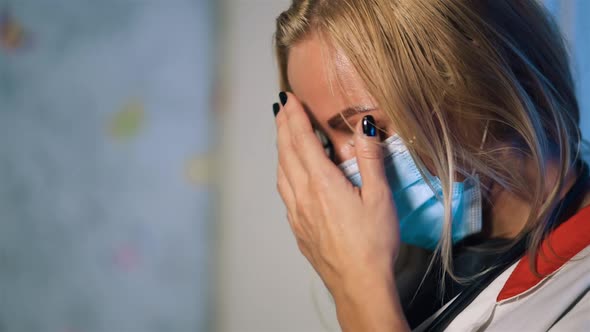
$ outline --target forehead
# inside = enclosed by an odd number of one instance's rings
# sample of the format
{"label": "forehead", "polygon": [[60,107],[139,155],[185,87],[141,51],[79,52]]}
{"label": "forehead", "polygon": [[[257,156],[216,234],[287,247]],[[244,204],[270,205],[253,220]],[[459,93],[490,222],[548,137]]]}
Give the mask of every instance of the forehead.
{"label": "forehead", "polygon": [[292,92],[299,98],[312,114],[319,121],[336,114],[342,110],[357,105],[371,103],[371,99],[355,69],[348,58],[340,50],[327,44],[316,35],[312,35],[294,45],[289,52],[287,73]]}

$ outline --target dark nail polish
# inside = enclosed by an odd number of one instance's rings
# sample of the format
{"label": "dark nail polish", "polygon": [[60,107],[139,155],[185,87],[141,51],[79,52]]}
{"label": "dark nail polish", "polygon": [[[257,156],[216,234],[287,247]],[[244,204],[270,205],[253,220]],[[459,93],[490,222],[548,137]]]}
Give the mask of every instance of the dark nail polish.
{"label": "dark nail polish", "polygon": [[280,110],[280,105],[278,103],[274,103],[273,106],[273,113],[275,117],[276,117]]}
{"label": "dark nail polish", "polygon": [[287,100],[288,98],[286,93],[281,91],[279,94],[279,98],[282,105],[285,106],[287,102]]}
{"label": "dark nail polish", "polygon": [[374,116],[368,115],[362,118],[362,125],[363,133],[367,136],[371,137],[375,137],[377,132],[376,131]]}

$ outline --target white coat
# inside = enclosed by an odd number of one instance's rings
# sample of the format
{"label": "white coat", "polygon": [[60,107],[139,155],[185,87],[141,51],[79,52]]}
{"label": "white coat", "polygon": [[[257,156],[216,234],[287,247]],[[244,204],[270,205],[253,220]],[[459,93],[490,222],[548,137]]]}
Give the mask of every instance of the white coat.
{"label": "white coat", "polygon": [[[546,331],[590,331],[590,207],[586,207],[556,229],[546,238],[537,257],[538,269],[545,277],[537,277],[530,269],[527,255],[507,269],[482,291],[447,327],[445,331],[527,332]],[[415,330],[421,330],[426,322]]]}

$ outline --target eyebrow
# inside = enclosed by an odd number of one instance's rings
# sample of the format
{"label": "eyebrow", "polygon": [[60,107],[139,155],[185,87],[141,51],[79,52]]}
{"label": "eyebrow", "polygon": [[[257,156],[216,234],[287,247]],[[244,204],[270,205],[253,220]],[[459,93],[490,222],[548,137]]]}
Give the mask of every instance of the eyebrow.
{"label": "eyebrow", "polygon": [[345,109],[339,113],[330,118],[327,122],[331,128],[335,129],[339,127],[346,122],[345,120],[358,114],[377,110],[376,108],[365,106],[356,106],[350,107]]}

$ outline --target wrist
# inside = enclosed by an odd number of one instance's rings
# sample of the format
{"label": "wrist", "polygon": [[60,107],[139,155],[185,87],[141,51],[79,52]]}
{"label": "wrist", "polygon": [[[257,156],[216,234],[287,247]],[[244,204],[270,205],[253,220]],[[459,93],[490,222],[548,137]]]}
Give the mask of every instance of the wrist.
{"label": "wrist", "polygon": [[336,309],[339,321],[343,331],[402,331],[409,330],[399,299],[393,274],[392,272],[380,275],[368,275],[352,280],[333,295],[336,305]]}

